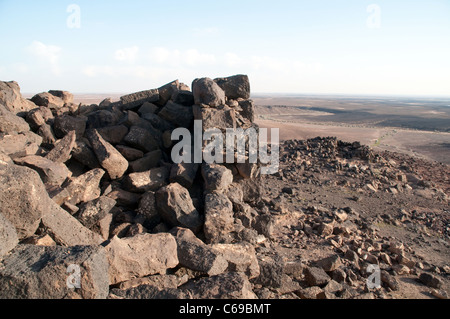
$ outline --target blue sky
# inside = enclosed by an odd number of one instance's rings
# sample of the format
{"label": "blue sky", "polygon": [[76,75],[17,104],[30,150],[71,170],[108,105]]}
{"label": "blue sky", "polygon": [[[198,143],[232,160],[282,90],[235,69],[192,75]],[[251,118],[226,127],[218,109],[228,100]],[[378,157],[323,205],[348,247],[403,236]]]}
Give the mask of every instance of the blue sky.
{"label": "blue sky", "polygon": [[0,27],[2,31],[2,48],[0,52],[0,81],[14,80],[19,82],[23,92],[35,93],[52,89],[62,89],[77,93],[97,93],[130,92],[157,87],[175,79],[190,85],[194,78],[207,76],[213,78],[241,73],[249,75],[253,92],[266,93],[368,94],[429,95],[450,95],[450,1],[383,0],[329,0],[307,1],[292,0],[266,1],[259,0],[221,1],[179,0],[165,1],[36,1],[0,0]]}

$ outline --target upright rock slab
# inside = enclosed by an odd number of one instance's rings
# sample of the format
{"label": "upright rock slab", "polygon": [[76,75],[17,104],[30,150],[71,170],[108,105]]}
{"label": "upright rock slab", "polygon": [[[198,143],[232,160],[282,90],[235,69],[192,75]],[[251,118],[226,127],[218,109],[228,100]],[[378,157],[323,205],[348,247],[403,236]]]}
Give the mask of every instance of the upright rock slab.
{"label": "upright rock slab", "polygon": [[57,142],[55,146],[45,157],[49,160],[59,163],[64,163],[68,161],[71,157],[71,153],[73,149],[76,145],[76,132],[71,130],[64,138]]}
{"label": "upright rock slab", "polygon": [[[108,275],[108,264],[104,248],[97,246],[79,246],[66,248],[57,246],[49,247],[29,245],[19,245],[11,254],[0,263],[0,299],[101,299],[105,299],[109,294]],[[74,289],[76,285],[81,288]],[[73,283],[70,279],[74,279]]]}
{"label": "upright rock slab", "polygon": [[233,206],[231,202],[224,194],[217,192],[213,192],[205,196],[205,214],[204,233],[208,243],[218,243],[227,241],[227,235],[234,230],[234,219]]}
{"label": "upright rock slab", "polygon": [[137,278],[155,274],[163,274],[169,269],[178,266],[177,245],[174,237],[167,233],[161,233],[159,234],[142,234],[127,238],[120,239],[115,236],[105,248],[107,252],[108,260],[110,265],[109,278],[109,283],[111,285]]}
{"label": "upright rock slab", "polygon": [[89,130],[88,133],[88,138],[100,164],[108,173],[111,179],[117,179],[123,176],[128,168],[128,161],[123,157],[121,153],[114,148],[110,143],[106,142],[96,130]]}

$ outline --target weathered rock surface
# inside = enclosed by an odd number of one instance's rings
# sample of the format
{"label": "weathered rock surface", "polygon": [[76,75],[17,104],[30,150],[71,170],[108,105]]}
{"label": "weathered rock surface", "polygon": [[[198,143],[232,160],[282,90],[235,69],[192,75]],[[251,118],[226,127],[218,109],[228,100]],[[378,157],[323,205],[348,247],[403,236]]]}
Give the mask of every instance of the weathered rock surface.
{"label": "weathered rock surface", "polygon": [[204,104],[210,107],[217,107],[225,104],[225,93],[216,82],[209,78],[203,78],[199,79],[195,79],[192,84],[192,90],[194,97],[195,104],[200,105]]}
{"label": "weathered rock surface", "polygon": [[162,187],[168,183],[169,173],[169,169],[166,167],[161,167],[159,168],[155,168],[148,171],[136,173],[132,173],[125,177],[124,182],[124,187],[128,190],[132,192],[136,192],[141,193],[148,191],[155,191]]}
{"label": "weathered rock surface", "polygon": [[16,229],[17,233],[19,239],[23,239],[32,235],[38,227],[42,216],[47,212],[49,201],[48,195],[42,182],[37,172],[29,168],[12,165],[3,164],[0,161],[0,213],[13,224]]}
{"label": "weathered rock surface", "polygon": [[59,163],[64,163],[68,161],[71,157],[71,153],[73,149],[76,145],[76,131],[71,131],[63,138],[56,143],[54,148],[44,157],[50,160]]}
{"label": "weathered rock surface", "polygon": [[213,79],[224,91],[227,98],[230,99],[236,100],[240,98],[245,99],[250,99],[250,84],[249,79],[247,75],[237,75],[229,77]]}
{"label": "weathered rock surface", "polygon": [[[7,299],[105,299],[109,294],[108,273],[108,264],[104,248],[99,246],[49,247],[30,245],[19,245],[11,254],[0,262],[0,298]],[[73,288],[79,286],[78,290]]]}
{"label": "weathered rock surface", "polygon": [[205,214],[204,233],[208,243],[218,243],[227,241],[227,235],[234,230],[234,225],[233,206],[231,202],[224,194],[217,192],[213,192],[206,195],[205,200]]}
{"label": "weathered rock surface", "polygon": [[156,205],[162,219],[170,225],[174,227],[178,226],[190,229],[194,232],[198,232],[202,226],[202,220],[199,213],[194,206],[188,190],[177,183],[173,183],[160,189],[156,194]]}
{"label": "weathered rock surface", "polygon": [[257,299],[257,298],[252,289],[252,287],[246,276],[242,273],[230,272],[207,278],[203,278],[195,282],[190,282],[183,286],[183,290],[189,291],[192,295],[192,299]]}
{"label": "weathered rock surface", "polygon": [[16,230],[13,224],[0,213],[0,259],[6,254],[14,248],[19,242]]}
{"label": "weathered rock surface", "polygon": [[158,234],[143,234],[128,238],[119,239],[118,237],[114,237],[105,247],[110,265],[109,274],[109,279],[110,285],[133,279],[133,278],[146,276],[154,274],[164,274],[167,269],[173,268],[178,265],[177,246],[175,239],[171,234],[164,233]]}
{"label": "weathered rock surface", "polygon": [[23,98],[20,92],[20,88],[17,82],[13,81],[7,82],[0,81],[0,104],[4,105],[7,110],[15,114],[22,112],[26,112],[36,108],[36,105],[32,102]]}
{"label": "weathered rock surface", "polygon": [[20,158],[16,158],[14,161],[17,165],[26,166],[34,170],[38,173],[42,180],[44,184],[48,185],[52,185],[61,186],[63,182],[65,182],[67,178],[70,178],[72,174],[64,164],[54,162],[46,158],[40,156],[34,155],[29,156]]}
{"label": "weathered rock surface", "polygon": [[127,160],[109,143],[104,140],[96,130],[88,131],[88,138],[95,153],[99,162],[103,168],[107,171],[109,175],[112,179],[116,179],[122,177],[127,170],[129,165]]}
{"label": "weathered rock surface", "polygon": [[[193,232],[188,229],[178,228],[174,228],[171,232],[175,237],[177,243],[178,257],[180,264],[181,265],[193,270],[199,271],[210,276],[218,275],[226,271],[229,265],[224,256],[218,251],[207,245],[197,238]],[[202,259],[198,257],[202,255]]]}

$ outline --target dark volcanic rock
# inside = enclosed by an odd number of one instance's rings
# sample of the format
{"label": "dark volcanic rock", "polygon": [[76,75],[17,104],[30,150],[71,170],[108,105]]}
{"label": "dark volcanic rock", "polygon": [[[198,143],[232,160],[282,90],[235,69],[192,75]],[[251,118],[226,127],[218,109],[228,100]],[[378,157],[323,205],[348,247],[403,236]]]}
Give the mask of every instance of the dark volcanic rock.
{"label": "dark volcanic rock", "polygon": [[[19,245],[8,257],[3,260],[0,266],[0,298],[7,299],[105,299],[109,294],[108,271],[108,264],[105,251],[101,246],[48,247],[29,245]],[[76,285],[79,289],[73,289]]]}

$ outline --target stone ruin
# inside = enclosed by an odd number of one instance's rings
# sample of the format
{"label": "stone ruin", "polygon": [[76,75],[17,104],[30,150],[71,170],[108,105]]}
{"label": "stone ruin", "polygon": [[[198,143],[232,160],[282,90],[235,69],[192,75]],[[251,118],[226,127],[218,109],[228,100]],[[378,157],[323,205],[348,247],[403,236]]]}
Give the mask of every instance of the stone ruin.
{"label": "stone ruin", "polygon": [[193,81],[191,90],[184,84],[174,81],[158,88],[122,96],[119,101],[104,100],[98,105],[73,104],[73,96],[70,92],[53,90],[35,95],[29,100],[23,98],[17,82],[0,82],[0,288],[0,298],[255,298],[251,282],[265,282],[253,245],[263,242],[270,233],[270,219],[261,208],[261,184],[258,164],[245,163],[219,164],[172,163],[171,150],[176,142],[171,140],[172,130],[181,127],[192,130],[194,120],[201,120],[203,129],[257,128],[248,77],[243,74],[219,79],[201,78]]}

